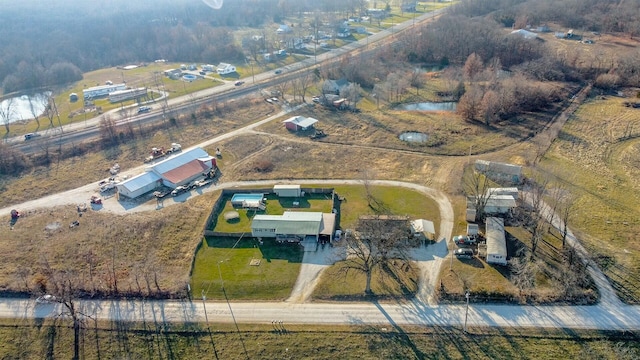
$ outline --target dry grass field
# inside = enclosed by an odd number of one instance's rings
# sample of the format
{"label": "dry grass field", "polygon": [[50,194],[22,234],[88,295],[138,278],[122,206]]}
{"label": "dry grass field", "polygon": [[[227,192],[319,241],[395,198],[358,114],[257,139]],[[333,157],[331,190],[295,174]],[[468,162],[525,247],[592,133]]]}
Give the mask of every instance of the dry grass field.
{"label": "dry grass field", "polygon": [[[209,193],[195,198],[179,206],[167,207],[160,212],[130,214],[123,216],[89,210],[79,217],[75,206],[70,206],[30,211],[21,217],[12,231],[3,230],[0,248],[4,260],[0,266],[0,291],[38,293],[40,285],[47,285],[47,274],[49,266],[54,271],[70,271],[76,287],[88,295],[95,294],[107,295],[138,294],[145,296],[175,296],[185,288],[189,280],[188,271],[197,245],[200,241],[203,227],[217,193]],[[70,229],[70,223],[77,220],[81,225]]]}
{"label": "dry grass field", "polygon": [[640,225],[640,157],[640,110],[624,106],[625,101],[636,101],[637,88],[625,91],[624,96],[595,96],[581,106],[567,124],[558,138],[537,169],[540,173],[551,176],[556,185],[567,188],[572,194],[575,204],[570,223],[574,231],[590,250],[592,255],[612,281],[622,299],[632,303],[640,303]]}
{"label": "dry grass field", "polygon": [[[640,356],[636,333],[609,333],[574,330],[515,329],[470,328],[467,335],[459,328],[396,326],[318,326],[285,324],[282,328],[271,325],[257,325],[239,324],[239,330],[230,324],[212,324],[209,332],[204,324],[146,323],[90,323],[81,335],[80,358],[85,359],[202,359],[334,359],[423,359],[427,358],[462,359],[534,359],[542,357],[557,359],[583,359],[630,360]],[[67,359],[73,357],[72,330],[60,320],[42,322],[38,320],[17,323],[13,320],[5,320],[0,323],[0,357],[7,359]]]}

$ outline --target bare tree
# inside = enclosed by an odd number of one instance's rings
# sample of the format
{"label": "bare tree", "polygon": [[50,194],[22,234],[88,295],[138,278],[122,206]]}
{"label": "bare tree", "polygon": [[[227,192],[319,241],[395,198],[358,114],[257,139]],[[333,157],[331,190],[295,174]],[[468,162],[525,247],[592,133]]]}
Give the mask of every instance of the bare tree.
{"label": "bare tree", "polygon": [[472,170],[472,174],[465,176],[463,187],[466,194],[471,200],[473,202],[476,213],[476,221],[480,220],[484,218],[486,205],[492,194],[491,189],[490,180],[482,173]]}
{"label": "bare tree", "polygon": [[357,102],[359,101],[360,97],[361,87],[357,84],[351,83],[345,87],[341,90],[341,97],[346,98],[349,102],[351,107],[352,105],[355,110],[357,107]]}
{"label": "bare tree", "polygon": [[520,256],[511,258],[509,261],[510,275],[510,279],[512,282],[518,289],[521,295],[528,290],[532,289],[535,285],[535,273],[536,273],[534,264],[529,259],[529,254],[523,254]]}
{"label": "bare tree", "polygon": [[5,127],[6,131],[6,135],[10,133],[10,124],[11,118],[14,112],[13,105],[13,99],[15,99],[11,97],[0,104],[0,119]]}
{"label": "bare tree", "polygon": [[355,271],[364,274],[366,278],[365,293],[371,295],[371,282],[373,271],[377,268],[389,265],[393,259],[400,259],[407,260],[409,245],[408,239],[410,234],[408,218],[403,218],[391,219],[386,216],[374,216],[360,219],[357,226],[357,231],[351,236],[346,237],[344,243],[346,254],[346,259],[343,266],[343,270],[347,273],[351,271]]}
{"label": "bare tree", "polygon": [[276,85],[275,86],[276,90],[280,93],[279,94],[278,96],[282,96],[284,98],[285,93],[287,93],[289,89],[291,84],[290,83],[287,79],[286,81],[283,81]]}
{"label": "bare tree", "polygon": [[531,253],[532,257],[535,255],[539,241],[543,235],[543,231],[547,218],[544,212],[549,212],[551,209],[547,207],[543,199],[550,181],[546,178],[538,182],[531,182],[527,189],[524,192],[528,207],[528,217],[526,225],[531,234]]}
{"label": "bare tree", "polygon": [[551,223],[554,217],[558,216],[559,223],[560,228],[558,230],[560,231],[562,238],[562,245],[564,249],[566,246],[566,241],[568,230],[568,223],[573,213],[574,207],[574,199],[565,187],[556,187],[550,191],[551,210],[548,221]]}
{"label": "bare tree", "polygon": [[77,308],[77,301],[81,293],[80,288],[77,282],[81,277],[75,271],[54,269],[45,257],[42,265],[41,272],[45,277],[40,284],[41,286],[40,290],[51,296],[45,300],[56,302],[63,305],[64,311],[59,315],[70,317],[73,323],[74,341],[74,354],[72,358],[75,360],[80,359],[80,351],[81,331],[84,319],[90,317]]}
{"label": "bare tree", "polygon": [[118,138],[115,120],[112,119],[110,115],[105,114],[100,121],[100,132],[102,140],[108,143],[113,143],[117,142]]}
{"label": "bare tree", "polygon": [[313,81],[313,75],[309,72],[305,72],[300,76],[296,79],[302,100],[302,102],[305,102],[305,99],[306,93],[311,85]]}
{"label": "bare tree", "polygon": [[415,68],[410,74],[410,85],[416,88],[416,95],[420,95],[419,94],[420,89],[424,87],[425,83],[425,80],[423,72],[419,68]]}
{"label": "bare tree", "polygon": [[34,103],[36,94],[30,94],[28,97],[29,108],[30,112],[37,124],[37,131],[41,126],[39,117],[40,116],[40,112],[38,110],[37,112],[37,107]]}

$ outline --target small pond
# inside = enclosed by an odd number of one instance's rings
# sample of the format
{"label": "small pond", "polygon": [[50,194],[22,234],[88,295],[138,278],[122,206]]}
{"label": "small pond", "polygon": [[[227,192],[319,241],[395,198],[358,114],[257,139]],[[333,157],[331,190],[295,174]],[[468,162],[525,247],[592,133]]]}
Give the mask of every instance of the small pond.
{"label": "small pond", "polygon": [[418,103],[404,104],[397,107],[402,110],[415,111],[455,111],[457,103],[455,102],[421,102],[423,103]]}
{"label": "small pond", "polygon": [[427,142],[428,138],[428,135],[424,133],[420,132],[405,132],[399,135],[399,139],[403,141],[417,143],[423,143]]}

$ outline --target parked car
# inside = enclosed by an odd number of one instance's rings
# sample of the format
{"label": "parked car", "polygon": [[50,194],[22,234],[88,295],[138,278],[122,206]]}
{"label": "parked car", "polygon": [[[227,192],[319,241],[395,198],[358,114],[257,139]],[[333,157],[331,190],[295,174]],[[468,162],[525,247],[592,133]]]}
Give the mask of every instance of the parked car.
{"label": "parked car", "polygon": [[171,192],[172,197],[173,196],[177,196],[189,190],[189,187],[185,185],[181,185],[177,187]]}
{"label": "parked car", "polygon": [[275,74],[281,74],[282,72],[282,70],[281,69],[277,69],[276,71],[275,69]]}
{"label": "parked car", "polygon": [[459,248],[454,251],[454,255],[458,258],[461,258],[470,259],[474,257],[474,253],[472,249],[466,248]]}
{"label": "parked car", "polygon": [[243,82],[245,81],[241,81],[239,80],[234,83],[235,86],[239,86],[245,83]]}
{"label": "parked car", "polygon": [[477,240],[476,237],[465,235],[456,235],[458,236],[454,236],[453,240],[456,245],[472,245],[476,244]]}

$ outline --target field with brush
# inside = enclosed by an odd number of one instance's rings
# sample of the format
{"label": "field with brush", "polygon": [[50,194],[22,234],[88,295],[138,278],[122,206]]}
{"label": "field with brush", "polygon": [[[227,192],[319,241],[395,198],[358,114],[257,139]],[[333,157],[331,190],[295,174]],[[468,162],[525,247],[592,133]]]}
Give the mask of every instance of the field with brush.
{"label": "field with brush", "polygon": [[[536,359],[541,357],[559,359],[595,359],[628,360],[638,358],[640,351],[636,333],[609,333],[567,330],[470,328],[466,334],[459,328],[429,328],[385,325],[371,326],[323,326],[282,324],[284,326],[239,324],[238,330],[231,324],[211,324],[209,331],[206,324],[138,323],[97,322],[89,321],[81,331],[80,358],[85,359],[201,359],[329,359],[424,359],[428,358],[465,359]],[[73,358],[73,333],[70,325],[59,319],[55,321],[22,321],[0,320],[0,358],[19,359]]]}
{"label": "field with brush", "polygon": [[626,302],[636,304],[640,303],[640,161],[640,109],[625,106],[625,102],[636,101],[637,89],[629,89],[621,96],[597,95],[581,106],[565,127],[537,168],[539,174],[550,177],[554,185],[568,189],[573,197],[574,204],[569,224],[576,235],[590,251],[593,258],[609,278],[621,299]]}

